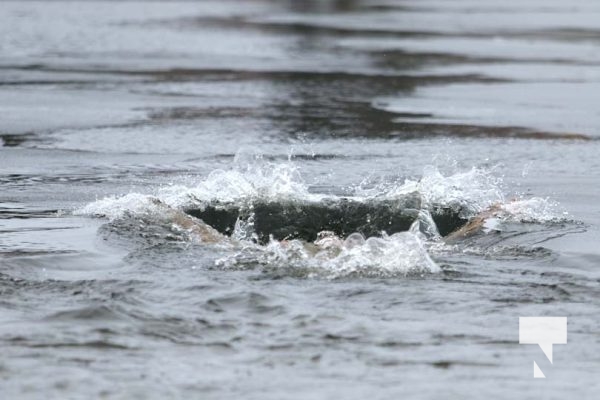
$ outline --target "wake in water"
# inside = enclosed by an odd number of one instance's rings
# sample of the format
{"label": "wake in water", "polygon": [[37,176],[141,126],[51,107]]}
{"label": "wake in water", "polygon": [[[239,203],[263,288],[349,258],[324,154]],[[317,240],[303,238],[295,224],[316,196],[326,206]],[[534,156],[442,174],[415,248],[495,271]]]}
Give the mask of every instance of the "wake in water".
{"label": "wake in water", "polygon": [[[244,269],[260,267],[266,270],[286,270],[290,275],[337,277],[355,276],[376,277],[418,275],[440,272],[440,268],[430,256],[430,251],[470,251],[461,243],[469,243],[474,249],[479,245],[472,239],[502,232],[504,224],[516,223],[549,224],[566,221],[565,216],[558,213],[556,204],[540,198],[506,200],[501,188],[501,181],[488,171],[476,168],[444,177],[435,167],[426,167],[420,179],[378,185],[373,188],[355,187],[350,195],[344,197],[311,193],[294,163],[268,163],[257,157],[250,159],[238,156],[231,169],[214,171],[194,187],[178,186],[157,189],[153,195],[133,193],[119,197],[109,197],[93,202],[73,213],[79,215],[107,218],[111,224],[127,229],[163,230],[165,239],[225,247],[228,252],[214,264],[219,268]],[[124,224],[123,221],[138,221],[142,223]]]}

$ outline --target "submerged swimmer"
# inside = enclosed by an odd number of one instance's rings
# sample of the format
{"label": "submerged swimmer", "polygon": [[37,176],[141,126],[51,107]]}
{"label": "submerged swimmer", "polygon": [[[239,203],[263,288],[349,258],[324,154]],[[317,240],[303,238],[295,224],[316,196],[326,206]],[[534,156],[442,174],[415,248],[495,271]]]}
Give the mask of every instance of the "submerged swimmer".
{"label": "submerged swimmer", "polygon": [[[190,215],[176,208],[170,206],[158,199],[153,199],[152,202],[164,218],[181,229],[185,230],[200,242],[211,244],[235,244],[237,241],[233,238],[221,233],[201,220]],[[304,251],[315,257],[334,257],[340,253],[343,248],[349,249],[364,242],[364,237],[359,234],[353,234],[344,240],[331,231],[321,231],[314,242],[308,242],[296,239],[290,240],[284,239],[278,242],[284,247],[290,247],[294,245],[300,244]]]}
{"label": "submerged swimmer", "polygon": [[465,225],[444,237],[444,241],[447,243],[451,243],[477,235],[483,232],[486,228],[493,229],[491,222],[496,220],[504,210],[502,209],[503,204],[499,203],[495,203],[475,216],[469,219]]}
{"label": "submerged swimmer", "polygon": [[[234,244],[238,242],[233,238],[221,233],[211,226],[207,224],[202,220],[191,215],[182,210],[171,207],[158,199],[154,199],[153,204],[160,208],[160,212],[167,220],[190,233],[199,241],[205,243]],[[314,256],[321,254],[335,257],[344,248],[350,248],[365,241],[364,236],[358,233],[350,235],[345,240],[333,231],[320,231],[315,241],[309,241],[292,238],[283,238],[277,242],[286,247],[301,244],[304,250]],[[502,203],[497,203],[492,205],[467,221],[460,227],[442,238],[447,243],[453,243],[479,234],[489,229],[493,229],[493,222],[504,212]]]}
{"label": "submerged swimmer", "polygon": [[172,207],[156,198],[152,198],[153,205],[158,208],[158,210],[161,216],[171,223],[188,232],[201,242],[206,243],[225,243],[231,240],[230,238],[220,233],[215,229],[202,221],[178,209]]}

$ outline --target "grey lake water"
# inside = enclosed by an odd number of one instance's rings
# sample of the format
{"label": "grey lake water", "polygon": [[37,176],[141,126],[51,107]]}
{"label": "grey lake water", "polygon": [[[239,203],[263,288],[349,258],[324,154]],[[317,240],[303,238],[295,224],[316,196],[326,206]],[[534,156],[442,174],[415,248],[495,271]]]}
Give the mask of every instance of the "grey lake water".
{"label": "grey lake water", "polygon": [[[0,1],[0,399],[391,399],[596,399],[600,394],[600,2],[592,0],[408,0],[218,1]],[[271,203],[351,197],[366,202],[398,198],[415,191],[423,201],[419,217],[409,232],[371,237],[332,238],[339,250],[317,252],[302,240],[275,240],[262,245],[252,239],[252,221],[238,221],[231,239],[206,240],[203,224],[180,211],[213,203],[244,204],[251,199]],[[552,364],[537,345],[519,345],[519,316],[568,317],[568,343],[555,345]],[[459,210],[464,219],[488,215],[478,232],[450,240],[437,234],[428,216],[433,205]],[[534,360],[547,378],[533,379]]]}

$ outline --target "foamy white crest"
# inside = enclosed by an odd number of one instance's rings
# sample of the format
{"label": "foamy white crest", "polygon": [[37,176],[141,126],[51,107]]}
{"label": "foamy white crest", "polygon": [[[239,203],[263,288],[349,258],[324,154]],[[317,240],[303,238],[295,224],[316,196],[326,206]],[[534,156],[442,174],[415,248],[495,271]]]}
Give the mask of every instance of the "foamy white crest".
{"label": "foamy white crest", "polygon": [[158,194],[159,198],[169,205],[177,207],[193,205],[197,206],[216,201],[223,203],[234,202],[257,198],[270,199],[294,198],[298,199],[319,197],[309,194],[307,186],[303,181],[296,165],[289,163],[255,163],[242,168],[238,167],[230,170],[216,170],[210,173],[207,178],[194,187],[176,186],[161,189]]}
{"label": "foamy white crest", "polygon": [[74,211],[74,215],[78,215],[96,217],[103,217],[112,220],[122,218],[127,215],[136,214],[144,214],[158,212],[159,208],[156,202],[156,197],[136,193],[132,193],[120,197],[112,196],[93,202],[79,209]]}
{"label": "foamy white crest", "polygon": [[[346,276],[355,274],[364,275],[378,275],[389,276],[439,272],[440,268],[429,256],[421,240],[411,232],[401,232],[390,236],[368,238],[362,243],[352,246],[345,245],[339,255],[323,264],[324,268],[328,269],[333,276]],[[352,238],[350,236],[345,242]]]}
{"label": "foamy white crest", "polygon": [[501,180],[493,175],[487,170],[474,167],[467,171],[445,176],[434,166],[426,166],[420,180],[405,180],[404,183],[386,188],[382,194],[386,197],[398,197],[417,190],[421,195],[425,206],[441,205],[460,208],[463,217],[470,217],[492,205],[505,200],[500,186]]}
{"label": "foamy white crest", "polygon": [[[440,272],[440,267],[430,258],[421,239],[416,235],[410,232],[402,232],[389,236],[364,238],[361,234],[357,233],[351,235],[343,241],[336,237],[325,238],[326,242],[317,242],[319,249],[315,254],[315,249],[298,240],[286,241],[271,241],[264,249],[262,254],[257,258],[257,262],[270,266],[279,265],[287,268],[291,266],[296,269],[306,270],[311,276],[324,276],[328,278],[336,278],[352,276],[377,277],[404,276]],[[219,265],[234,266],[236,263],[234,259],[219,260]]]}
{"label": "foamy white crest", "polygon": [[275,200],[288,198],[314,200],[318,200],[324,196],[310,194],[306,185],[303,181],[296,165],[290,162],[284,163],[266,163],[258,158],[254,158],[249,162],[237,161],[231,170],[214,170],[202,181],[193,187],[178,185],[158,188],[152,196],[134,193],[118,197],[110,196],[92,203],[74,212],[78,215],[85,215],[113,219],[122,217],[128,214],[138,214],[151,212],[154,205],[153,201],[158,200],[174,208],[193,207],[201,207],[210,202],[229,203],[235,203],[252,200],[257,198]]}
{"label": "foamy white crest", "polygon": [[546,198],[533,197],[528,199],[522,199],[514,200],[501,205],[502,212],[500,217],[505,220],[509,220],[521,222],[540,222],[538,223],[564,221],[568,218],[568,213],[560,210],[559,204]]}

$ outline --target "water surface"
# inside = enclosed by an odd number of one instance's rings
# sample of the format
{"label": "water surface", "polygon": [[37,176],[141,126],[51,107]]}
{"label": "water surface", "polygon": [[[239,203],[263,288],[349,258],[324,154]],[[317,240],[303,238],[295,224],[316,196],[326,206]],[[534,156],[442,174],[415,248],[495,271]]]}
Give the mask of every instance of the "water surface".
{"label": "water surface", "polygon": [[[600,120],[600,5],[591,0],[565,1],[235,1],[195,2],[20,2],[2,1],[0,14],[0,389],[6,398],[352,398],[405,396],[409,398],[594,398],[598,391],[600,311],[599,234]],[[213,201],[308,199],[320,196],[391,197],[416,189],[430,203],[461,206],[470,217],[494,204],[506,204],[486,233],[447,244],[430,234],[415,232],[368,242],[330,258],[314,257],[296,243],[252,244],[243,225],[233,242],[207,243],[154,206],[156,198],[173,209]],[[554,364],[550,364],[538,347],[518,345],[518,316],[568,316],[569,344],[554,347]],[[534,359],[549,379],[532,380]]]}

